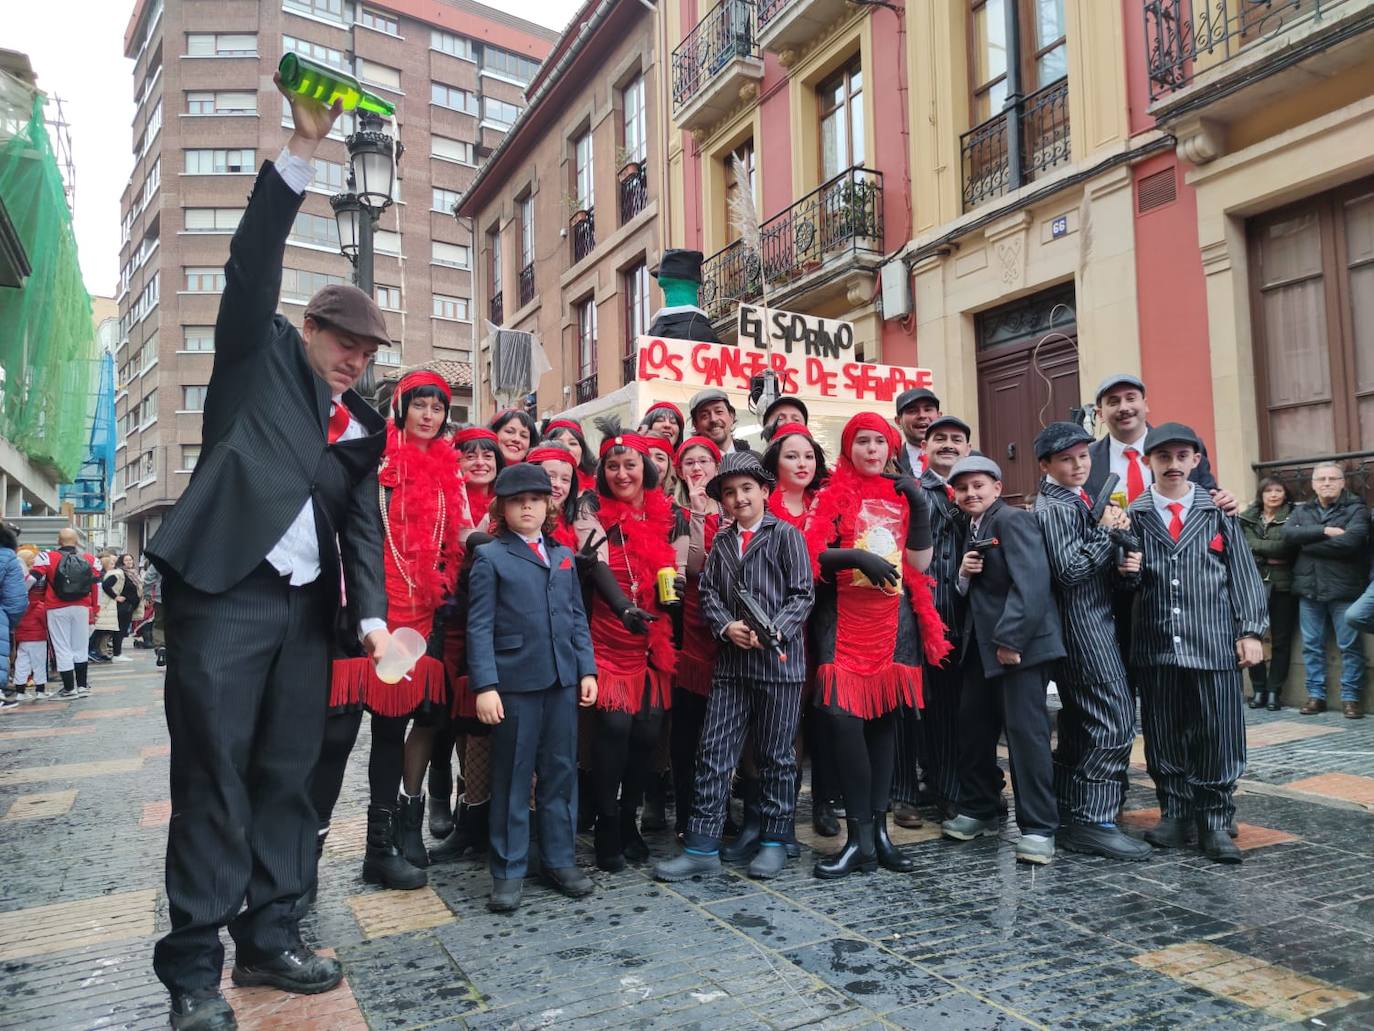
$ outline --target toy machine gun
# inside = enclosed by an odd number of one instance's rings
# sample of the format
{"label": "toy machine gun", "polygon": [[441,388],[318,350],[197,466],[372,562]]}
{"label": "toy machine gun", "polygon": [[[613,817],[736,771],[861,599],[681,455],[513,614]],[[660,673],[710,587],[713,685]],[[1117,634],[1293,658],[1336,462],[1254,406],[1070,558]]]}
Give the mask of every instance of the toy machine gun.
{"label": "toy machine gun", "polygon": [[783,639],[782,634],[765,612],[757,597],[747,588],[742,585],[736,585],[734,592],[737,612],[742,620],[764,645],[775,653],[782,662],[787,661],[787,655],[783,649]]}
{"label": "toy machine gun", "polygon": [[[1120,481],[1120,475],[1113,473],[1108,475],[1092,505],[1090,516],[1093,526],[1098,524]],[[1131,530],[1112,529],[1107,532],[1117,546],[1116,554],[1117,564],[1121,566],[1129,552],[1141,552],[1142,544]]]}

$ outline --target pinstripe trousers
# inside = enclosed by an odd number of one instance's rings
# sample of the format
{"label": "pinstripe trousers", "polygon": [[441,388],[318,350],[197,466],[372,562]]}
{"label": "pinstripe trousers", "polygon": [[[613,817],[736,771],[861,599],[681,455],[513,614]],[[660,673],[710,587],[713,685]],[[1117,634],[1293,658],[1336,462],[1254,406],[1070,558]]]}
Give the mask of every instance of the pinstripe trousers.
{"label": "pinstripe trousers", "polygon": [[1242,674],[1240,670],[1198,670],[1167,666],[1136,667],[1135,671],[1140,690],[1147,767],[1155,784],[1163,817],[1200,819],[1209,829],[1223,829],[1234,814],[1233,790],[1246,765],[1246,751]]}
{"label": "pinstripe trousers", "polygon": [[896,713],[895,758],[893,782],[890,788],[892,801],[914,805],[919,801],[921,773],[926,769],[927,759],[921,725],[923,721],[923,712],[902,706]]}
{"label": "pinstripe trousers", "polygon": [[795,803],[797,770],[794,743],[798,727],[802,686],[800,682],[760,682],[718,677],[712,683],[697,753],[693,809],[684,841],[687,847],[706,851],[717,848],[722,834],[732,775],[739,761],[746,732],[752,736],[761,791],[762,839],[781,843],[790,839]]}
{"label": "pinstripe trousers", "polygon": [[1063,821],[1082,824],[1115,823],[1124,795],[1124,783],[1134,737],[1135,706],[1129,682],[1123,678],[1114,682],[1081,685],[1066,677],[1058,683],[1063,708],[1060,712],[1058,744],[1054,757],[1055,790]]}

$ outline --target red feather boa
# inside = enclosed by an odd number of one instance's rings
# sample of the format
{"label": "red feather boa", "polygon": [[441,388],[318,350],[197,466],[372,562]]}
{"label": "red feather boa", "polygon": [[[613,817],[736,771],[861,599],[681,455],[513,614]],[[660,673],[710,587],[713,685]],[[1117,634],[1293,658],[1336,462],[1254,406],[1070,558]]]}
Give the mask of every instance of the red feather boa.
{"label": "red feather boa", "polygon": [[782,490],[775,488],[769,496],[768,505],[769,510],[776,518],[793,526],[800,530],[804,530],[807,518],[815,504],[816,494],[810,490],[804,491],[803,496],[806,502],[807,510],[800,515],[793,515],[785,504]]}

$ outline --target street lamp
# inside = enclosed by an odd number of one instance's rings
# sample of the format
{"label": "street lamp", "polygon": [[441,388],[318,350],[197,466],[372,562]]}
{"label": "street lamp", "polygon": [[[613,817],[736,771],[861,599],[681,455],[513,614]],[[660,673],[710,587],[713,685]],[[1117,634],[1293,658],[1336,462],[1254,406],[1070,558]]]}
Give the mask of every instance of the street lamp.
{"label": "street lamp", "polygon": [[374,261],[373,234],[381,215],[392,203],[396,163],[403,153],[404,147],[384,131],[382,117],[370,112],[358,111],[358,130],[345,139],[349,157],[348,191],[331,197],[330,202],[337,222],[341,253],[354,265],[354,283],[370,296],[373,292],[373,269]]}

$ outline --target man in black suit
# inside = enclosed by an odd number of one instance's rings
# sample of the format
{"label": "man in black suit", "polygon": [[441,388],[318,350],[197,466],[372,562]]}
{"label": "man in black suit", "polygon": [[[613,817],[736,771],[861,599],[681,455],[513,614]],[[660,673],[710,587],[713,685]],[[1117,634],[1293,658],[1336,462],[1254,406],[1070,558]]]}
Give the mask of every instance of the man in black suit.
{"label": "man in black suit", "polygon": [[895,459],[899,471],[907,475],[921,476],[927,467],[927,457],[924,451],[927,427],[941,415],[941,401],[933,392],[925,388],[911,388],[899,394],[895,404],[896,412],[895,423],[903,435],[904,442]]}
{"label": "man in black suit", "polygon": [[690,399],[689,416],[694,432],[711,440],[719,447],[723,456],[735,451],[748,452],[752,450],[744,440],[733,436],[736,424],[736,411],[724,390],[711,387],[698,392]]}
{"label": "man in black suit", "polygon": [[154,970],[172,995],[171,1024],[179,1029],[234,1028],[234,1015],[218,991],[224,958],[218,930],[226,925],[237,946],[233,979],[239,985],[269,985],[304,994],[331,990],[342,977],[339,962],[310,952],[299,936],[297,902],[310,884],[317,824],[308,789],[323,733],[331,633],[345,585],[349,616],[375,660],[388,647],[376,471],[385,443],[385,422],[351,388],[388,335],[382,315],[368,296],[352,287],[327,286],[307,304],[301,333],[276,312],[285,242],[313,171],[309,160],[341,111],[289,93],[295,132],[275,162],[264,163],[230,248],[203,421],[203,454],[187,488],[147,548],[164,576],[168,653],[166,712],[171,741],[171,802],[166,871],[171,930],[155,947]]}
{"label": "man in black suit", "polygon": [[[1120,490],[1127,495],[1127,505],[1152,485],[1153,477],[1142,446],[1150,427],[1147,421],[1150,413],[1145,386],[1140,378],[1127,373],[1117,373],[1108,376],[1099,384],[1095,398],[1098,421],[1107,425],[1108,435],[1090,445],[1091,473],[1083,488],[1095,498],[1109,474],[1115,472],[1121,479]],[[1204,447],[1200,462],[1190,478],[1210,492],[1219,490]]]}
{"label": "man in black suit", "polygon": [[961,509],[969,519],[968,543],[959,569],[958,590],[968,599],[961,648],[965,679],[959,715],[959,815],[942,823],[944,836],[959,840],[998,835],[997,804],[1001,777],[995,754],[999,736],[1005,728],[1010,757],[1017,821],[1021,835],[1016,844],[1017,861],[1045,865],[1053,860],[1058,817],[1054,792],[1046,691],[1052,664],[1066,656],[1043,538],[1034,514],[1002,502],[1002,474],[997,464],[982,456],[970,456],[956,463],[949,477]]}

